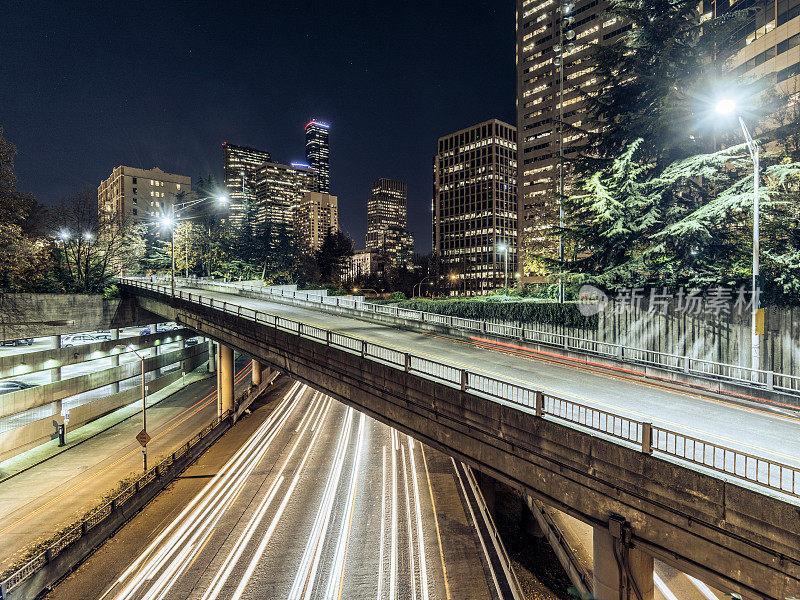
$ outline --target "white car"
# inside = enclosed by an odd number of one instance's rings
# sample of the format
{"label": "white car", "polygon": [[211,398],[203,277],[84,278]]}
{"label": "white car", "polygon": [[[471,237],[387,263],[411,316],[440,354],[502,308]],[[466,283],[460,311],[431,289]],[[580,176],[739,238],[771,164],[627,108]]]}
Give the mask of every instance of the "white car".
{"label": "white car", "polygon": [[71,347],[79,345],[101,342],[106,340],[96,335],[85,333],[79,334],[71,334],[62,337],[62,347]]}

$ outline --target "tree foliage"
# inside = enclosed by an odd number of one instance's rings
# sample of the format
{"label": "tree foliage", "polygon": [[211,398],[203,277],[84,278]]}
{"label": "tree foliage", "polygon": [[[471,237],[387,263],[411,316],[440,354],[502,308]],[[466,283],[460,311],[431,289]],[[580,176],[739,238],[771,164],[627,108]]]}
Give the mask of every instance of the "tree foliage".
{"label": "tree foliage", "polygon": [[[745,144],[676,161],[659,171],[638,153],[642,143],[637,139],[607,169],[594,173],[583,181],[583,190],[567,199],[566,205],[570,226],[564,230],[573,251],[566,267],[575,281],[588,281],[607,288],[653,285],[672,287],[747,286],[751,277],[753,188],[752,162]],[[800,163],[787,161],[781,151],[763,154],[760,189],[762,261],[766,294],[774,301],[795,303],[800,280]]]}
{"label": "tree foliage", "polygon": [[726,58],[723,53],[732,31],[746,16],[746,11],[733,11],[712,19],[703,21],[697,0],[612,0],[603,19],[615,18],[628,29],[614,44],[596,46],[591,61],[597,79],[603,82],[595,91],[584,91],[587,107],[587,117],[579,128],[588,136],[588,143],[577,165],[579,171],[592,173],[605,162],[619,156],[637,139],[647,140],[638,148],[643,161],[659,169],[678,160],[713,149],[713,134],[705,118],[720,81],[717,71]]}

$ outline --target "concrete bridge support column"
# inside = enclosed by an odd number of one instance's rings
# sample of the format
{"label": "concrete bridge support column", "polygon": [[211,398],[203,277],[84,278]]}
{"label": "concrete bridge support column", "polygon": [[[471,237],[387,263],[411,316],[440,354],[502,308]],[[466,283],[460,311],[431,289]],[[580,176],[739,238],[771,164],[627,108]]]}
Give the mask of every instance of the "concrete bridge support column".
{"label": "concrete bridge support column", "polygon": [[210,339],[207,340],[208,348],[208,372],[212,373],[216,371],[216,354],[215,343]]}
{"label": "concrete bridge support column", "polygon": [[252,385],[257,386],[261,384],[263,377],[263,372],[265,369],[265,365],[256,360],[252,360]]}
{"label": "concrete bridge support column", "polygon": [[[50,368],[50,382],[56,382],[61,380],[61,367]],[[51,348],[56,349],[61,349],[61,335],[50,336],[50,344]]]}
{"label": "concrete bridge support column", "polygon": [[[638,596],[634,591],[634,583],[639,592],[642,600],[654,600],[653,557],[635,548],[623,549],[620,540],[614,538],[607,527],[593,527],[593,561],[594,599],[599,600],[618,600],[622,597],[637,600]],[[629,594],[626,588],[630,588]]]}
{"label": "concrete bridge support column", "polygon": [[[110,360],[112,367],[118,367],[120,363],[119,355],[120,354],[116,353],[111,355]],[[113,328],[110,330],[111,340],[119,340],[119,329]],[[118,381],[111,385],[112,390],[112,394],[119,393],[120,389],[120,385]]]}
{"label": "concrete bridge support column", "polygon": [[218,415],[222,415],[226,411],[233,411],[234,389],[234,368],[233,349],[222,344],[219,344],[218,367],[218,373],[217,377],[218,385]]}

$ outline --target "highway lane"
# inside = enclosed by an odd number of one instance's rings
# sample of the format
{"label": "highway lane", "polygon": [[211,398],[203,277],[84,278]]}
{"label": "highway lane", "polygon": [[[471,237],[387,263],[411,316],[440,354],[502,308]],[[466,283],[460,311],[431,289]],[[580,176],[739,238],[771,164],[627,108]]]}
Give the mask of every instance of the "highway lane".
{"label": "highway lane", "polygon": [[[0,483],[0,569],[9,564],[17,551],[52,535],[90,508],[122,479],[142,468],[142,451],[134,436],[141,430],[141,417],[137,415],[76,446],[45,461],[39,465],[12,478]],[[217,415],[215,382],[213,378],[190,385],[147,410],[148,430],[153,438],[147,447],[151,465],[162,454],[172,451],[205,427]],[[240,358],[238,362],[237,392],[242,391],[250,384],[249,361]]]}
{"label": "highway lane", "polygon": [[[297,382],[284,395],[266,419],[259,411],[236,427],[249,426],[254,430],[225,463],[213,457],[217,445],[207,452],[214,467],[187,471],[180,504],[167,493],[116,535],[108,550],[103,547],[47,598],[160,599],[190,598],[199,600],[272,598],[489,599],[500,597],[469,512],[464,506],[451,459]],[[191,481],[195,494],[184,493]],[[254,419],[263,418],[257,428],[251,424]],[[147,540],[138,534],[148,530]]]}
{"label": "highway lane", "polygon": [[[254,414],[231,430],[176,482],[47,596],[48,600],[98,598],[102,600],[169,599],[217,600],[275,598],[297,599],[342,598],[479,600],[512,597],[502,585],[503,575],[490,565],[494,556],[490,539],[478,535],[477,507],[467,504],[465,474],[451,459],[297,382],[290,386],[279,386],[270,411],[255,405]],[[720,594],[705,595],[681,573],[657,569],[656,600],[725,600]]]}
{"label": "highway lane", "polygon": [[260,310],[353,336],[487,375],[500,377],[587,405],[635,419],[647,421],[683,433],[800,467],[800,438],[797,434],[800,417],[776,414],[727,402],[724,398],[705,394],[692,390],[676,390],[669,386],[620,374],[601,373],[596,369],[578,364],[568,365],[539,356],[526,356],[489,349],[463,340],[398,329],[307,308],[248,298],[224,293],[184,288],[187,292]]}

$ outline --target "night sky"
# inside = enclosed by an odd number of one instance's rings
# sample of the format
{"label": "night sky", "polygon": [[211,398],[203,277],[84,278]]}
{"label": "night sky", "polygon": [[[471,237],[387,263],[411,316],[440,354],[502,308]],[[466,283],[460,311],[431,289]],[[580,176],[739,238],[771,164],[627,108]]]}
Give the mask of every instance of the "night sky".
{"label": "night sky", "polygon": [[510,0],[267,2],[45,2],[4,0],[0,14],[0,123],[19,150],[16,166],[20,187],[48,205],[87,187],[94,189],[119,164],[196,176],[212,173],[222,179],[222,141],[268,150],[277,163],[304,160],[304,124],[313,117],[331,123],[331,192],[339,197],[341,227],[363,249],[366,224],[366,201],[372,180],[385,176],[409,183],[409,227],[415,235],[417,251],[430,252],[430,207],[433,159],[437,137],[492,117],[515,123],[514,3]]}

